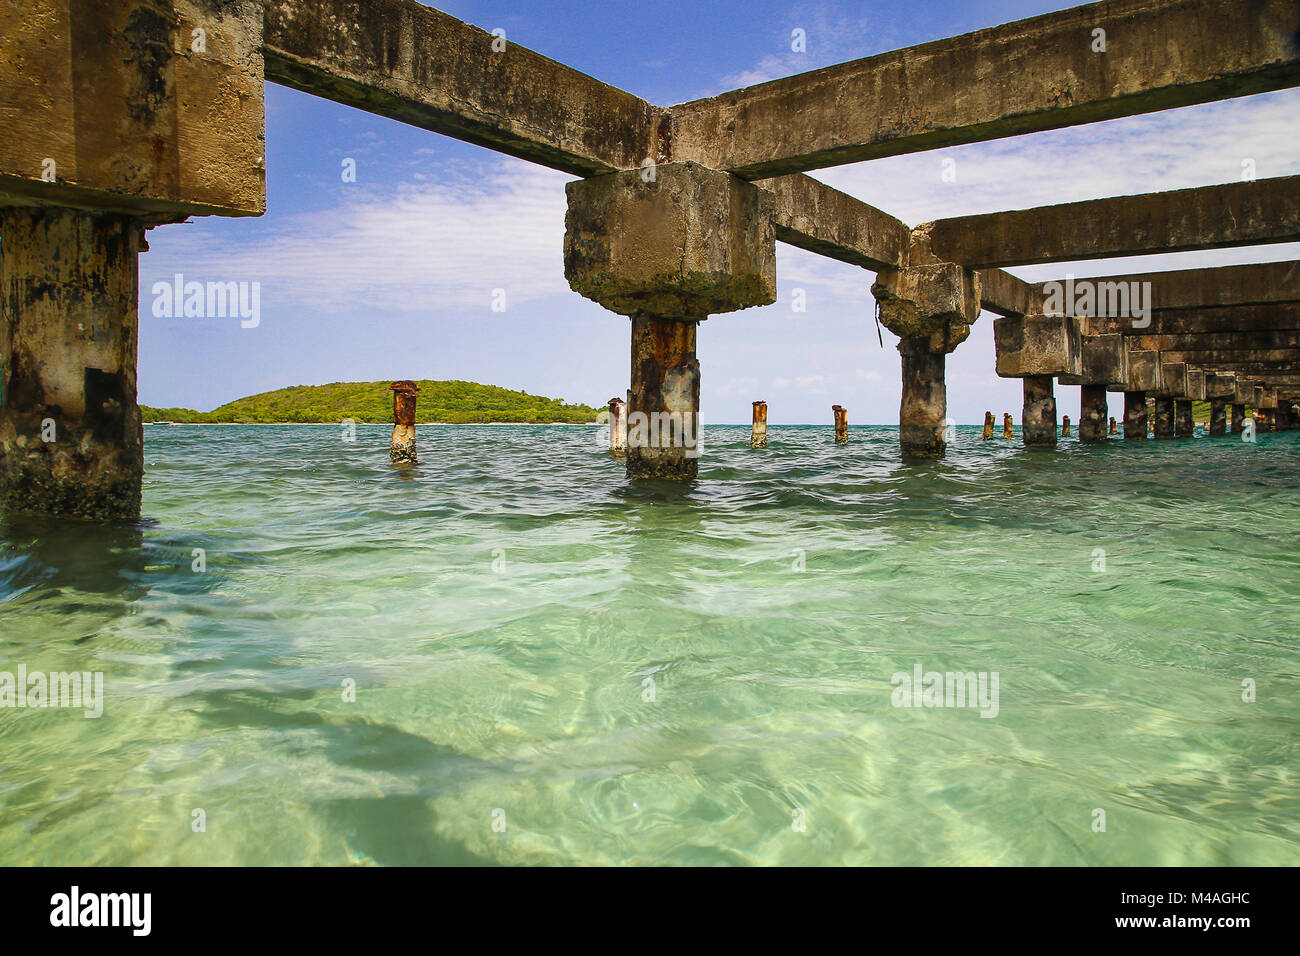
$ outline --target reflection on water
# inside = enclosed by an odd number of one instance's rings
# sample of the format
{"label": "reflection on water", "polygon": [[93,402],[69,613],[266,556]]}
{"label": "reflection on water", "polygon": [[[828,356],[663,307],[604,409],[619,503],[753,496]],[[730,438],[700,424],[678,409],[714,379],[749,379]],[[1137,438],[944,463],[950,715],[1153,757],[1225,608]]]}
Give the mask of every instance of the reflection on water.
{"label": "reflection on water", "polygon": [[[362,427],[348,444],[334,427],[147,428],[144,523],[123,528],[13,516],[0,523],[0,671],[102,671],[108,700],[99,720],[70,709],[0,708],[0,863],[742,863],[1294,864],[1300,842],[1294,744],[1300,724],[1298,435],[1063,446],[1038,455],[963,427],[944,462],[900,465],[893,428],[854,428],[850,445],[835,447],[830,428],[771,428],[768,450],[748,449],[748,428],[709,428],[698,483],[628,485],[588,427],[421,427],[419,466],[399,473],[388,467],[388,427]],[[997,718],[964,707],[892,707],[893,674],[923,672],[999,674]]]}

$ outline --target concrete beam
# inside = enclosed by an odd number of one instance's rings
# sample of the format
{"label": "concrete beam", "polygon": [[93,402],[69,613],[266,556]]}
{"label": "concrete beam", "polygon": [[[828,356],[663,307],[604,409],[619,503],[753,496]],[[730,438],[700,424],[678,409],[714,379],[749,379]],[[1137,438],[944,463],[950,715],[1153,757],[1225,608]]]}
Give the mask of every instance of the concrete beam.
{"label": "concrete beam", "polygon": [[638,167],[647,158],[657,163],[668,159],[668,119],[661,109],[506,39],[502,50],[491,34],[411,0],[265,0],[265,75],[269,81],[580,176]]}
{"label": "concrete beam", "polygon": [[978,269],[1297,241],[1300,237],[1300,175],[1237,183],[1110,198],[940,220],[919,228],[929,230],[931,252],[940,258]]}
{"label": "concrete beam", "polygon": [[772,192],[775,197],[776,239],[812,252],[873,271],[904,266],[907,261],[911,230],[906,224],[863,202],[807,176],[791,175],[762,181],[757,185]]}
{"label": "concrete beam", "polygon": [[[265,211],[262,15],[259,0],[117,0],[111,3],[88,0],[11,0],[0,7],[0,206],[58,206],[130,216],[151,224],[180,220],[193,215],[256,216]],[[195,33],[203,30],[201,49]]]}
{"label": "concrete beam", "polygon": [[1178,335],[1204,333],[1255,333],[1275,331],[1288,331],[1300,329],[1300,304],[1284,303],[1273,305],[1253,305],[1223,306],[1195,309],[1152,310],[1150,324],[1137,329],[1132,318],[1089,316],[1083,320],[1085,331],[1090,334],[1122,333],[1128,335]]}
{"label": "concrete beam", "polygon": [[[1112,0],[1044,15],[761,84],[672,108],[675,159],[688,159],[754,179],[1156,111],[1293,86],[1300,83],[1300,11],[1292,0]],[[1097,29],[1105,30],[1105,53],[1094,48]]]}
{"label": "concrete beam", "polygon": [[[1137,284],[1150,289],[1150,305],[1157,310],[1199,309],[1213,307],[1283,303],[1300,303],[1300,262],[1294,261],[1236,265],[1213,268],[1076,278],[1075,282],[1123,284],[1131,289]],[[1047,283],[1039,283],[1034,287],[1039,296],[1045,296]]]}

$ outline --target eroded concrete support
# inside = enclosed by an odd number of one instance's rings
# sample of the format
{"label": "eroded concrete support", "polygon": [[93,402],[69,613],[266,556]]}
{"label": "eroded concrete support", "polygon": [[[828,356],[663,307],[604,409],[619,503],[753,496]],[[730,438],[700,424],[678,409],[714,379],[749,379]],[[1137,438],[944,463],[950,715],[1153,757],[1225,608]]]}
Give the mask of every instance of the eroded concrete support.
{"label": "eroded concrete support", "polygon": [[1146,395],[1145,391],[1125,391],[1124,423],[1124,440],[1146,440],[1148,436],[1148,417]]}
{"label": "eroded concrete support", "polygon": [[767,403],[761,400],[753,402],[753,411],[751,441],[751,448],[767,448]]}
{"label": "eroded concrete support", "polygon": [[1193,437],[1195,430],[1193,415],[1193,403],[1191,399],[1176,399],[1174,413],[1175,417],[1174,426],[1176,437]]}
{"label": "eroded concrete support", "polygon": [[904,459],[935,459],[944,456],[946,409],[945,356],[970,335],[970,326],[978,317],[980,309],[980,281],[973,271],[952,263],[934,263],[899,269],[882,269],[871,289],[880,307],[880,322],[898,336],[902,370],[902,395],[900,405],[900,447]]}
{"label": "eroded concrete support", "polygon": [[944,436],[946,409],[945,354],[931,351],[928,338],[900,338],[898,347],[902,360],[902,387],[900,407],[900,445],[904,458],[935,459],[943,457],[946,447]]}
{"label": "eroded concrete support", "polygon": [[983,441],[987,441],[993,438],[995,423],[994,414],[990,411],[986,411],[984,419],[983,431],[981,436]]}
{"label": "eroded concrete support", "polygon": [[837,404],[832,406],[834,422],[834,435],[836,444],[848,444],[848,434],[847,411],[844,407]]}
{"label": "eroded concrete support", "polygon": [[1242,403],[1231,403],[1231,419],[1230,426],[1231,434],[1236,435],[1240,434],[1244,431],[1245,413],[1245,405]]}
{"label": "eroded concrete support", "polygon": [[1154,437],[1158,439],[1174,438],[1174,398],[1167,396],[1157,396],[1155,400],[1154,429]]}
{"label": "eroded concrete support", "polygon": [[7,509],[98,519],[136,519],[140,516],[143,463],[142,428],[136,392],[138,255],[145,247],[141,223],[131,218],[69,210],[10,207],[0,211],[0,362],[4,362],[0,388],[0,498]]}
{"label": "eroded concrete support", "polygon": [[418,462],[416,446],[416,398],[418,388],[413,381],[404,380],[391,383],[390,388],[394,393],[394,426],[390,447],[390,460],[393,465],[402,466],[414,465]]}
{"label": "eroded concrete support", "polygon": [[626,402],[619,397],[614,397],[609,400],[608,406],[609,414],[609,447],[611,457],[618,460],[626,459],[627,431]]}
{"label": "eroded concrete support", "polygon": [[1209,434],[1212,438],[1225,435],[1227,430],[1227,404],[1223,398],[1210,399],[1210,411]]}
{"label": "eroded concrete support", "polygon": [[567,183],[568,208],[564,253],[566,277],[574,290],[614,312],[631,317],[631,386],[627,411],[627,474],[629,478],[693,479],[698,473],[700,368],[696,355],[696,326],[710,314],[733,311],[776,301],[773,195],[730,174],[688,163],[669,163],[656,166],[653,177],[644,178],[638,168]]}
{"label": "eroded concrete support", "polygon": [[[1108,408],[1106,385],[1082,385],[1080,389],[1080,404],[1079,439],[1080,443],[1091,443],[1103,440],[1106,436]],[[1111,433],[1114,433],[1114,419],[1110,418]]]}
{"label": "eroded concrete support", "polygon": [[1003,420],[1003,439],[1010,440],[1014,438],[1013,424],[1013,419],[1011,413],[1004,413]]}
{"label": "eroded concrete support", "polygon": [[1026,447],[1055,447],[1057,443],[1057,413],[1053,377],[1049,375],[1028,375],[1023,377],[1022,439]]}
{"label": "eroded concrete support", "polygon": [[699,449],[698,420],[700,381],[700,368],[696,353],[697,322],[639,313],[632,316],[631,409],[628,414],[627,477],[678,480],[688,480],[697,477]]}
{"label": "eroded concrete support", "polygon": [[1062,416],[1061,437],[1070,437],[1071,427],[1071,421],[1069,416]]}
{"label": "eroded concrete support", "polygon": [[1118,433],[1117,425],[1115,417],[1109,417],[1109,426],[1108,435],[1114,435]]}

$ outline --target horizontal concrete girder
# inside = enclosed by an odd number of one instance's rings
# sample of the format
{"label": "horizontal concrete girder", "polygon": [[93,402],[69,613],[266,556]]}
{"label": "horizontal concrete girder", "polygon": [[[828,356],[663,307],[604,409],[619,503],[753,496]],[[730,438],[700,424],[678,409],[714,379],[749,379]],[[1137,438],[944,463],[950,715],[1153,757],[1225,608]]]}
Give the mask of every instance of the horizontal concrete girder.
{"label": "horizontal concrete girder", "polygon": [[1122,333],[1129,335],[1178,335],[1204,333],[1253,333],[1300,329],[1300,304],[1284,303],[1275,305],[1223,306],[1199,309],[1154,310],[1151,314],[1149,326],[1135,327],[1133,318],[1090,316],[1083,320],[1085,331],[1091,334]]}
{"label": "horizontal concrete girder", "polygon": [[[1135,284],[1150,284],[1150,305],[1157,310],[1196,309],[1225,306],[1280,303],[1300,303],[1300,262],[1290,261],[1257,263],[1210,268],[1079,278],[1072,279],[1075,284],[1086,282],[1123,284],[1131,288]],[[1046,295],[1047,282],[1034,286],[1039,295]],[[1063,278],[1056,283],[1063,286],[1067,280]]]}
{"label": "horizontal concrete girder", "polygon": [[265,0],[265,75],[268,80],[386,117],[582,176],[638,167],[646,158],[658,163],[668,157],[667,118],[661,109],[506,39],[504,45],[493,35],[412,0]]}
{"label": "horizontal concrete girder", "polygon": [[[1293,39],[1300,31],[1300,10],[1292,0],[1113,0],[1056,12],[823,69],[672,107],[675,159],[688,159],[754,179],[1161,110],[1292,86],[1300,82],[1300,50]],[[1105,31],[1105,53],[1096,49],[1096,30]]]}
{"label": "horizontal concrete girder", "polygon": [[1068,375],[1077,376],[1081,375],[1082,339],[1079,321],[1072,317],[1011,315],[997,318],[994,323],[994,332],[996,355],[996,373],[1001,377],[1020,377]]}
{"label": "horizontal concrete girder", "polygon": [[778,240],[827,257],[875,271],[885,267],[902,267],[907,261],[911,230],[903,222],[857,199],[807,176],[791,175],[760,181],[757,185],[772,192],[776,198],[775,209],[776,236]]}
{"label": "horizontal concrete girder", "polygon": [[1129,196],[1117,197],[939,220],[925,227],[929,230],[931,252],[940,258],[978,269],[1285,242],[1300,240],[1300,175]]}

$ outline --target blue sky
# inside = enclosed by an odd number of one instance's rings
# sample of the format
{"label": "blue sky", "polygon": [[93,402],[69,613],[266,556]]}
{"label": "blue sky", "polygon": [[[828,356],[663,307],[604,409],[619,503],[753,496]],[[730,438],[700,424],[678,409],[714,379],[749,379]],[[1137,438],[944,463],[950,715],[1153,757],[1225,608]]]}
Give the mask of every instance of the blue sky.
{"label": "blue sky", "polygon": [[[289,385],[406,378],[467,379],[597,405],[628,387],[629,322],[570,292],[563,276],[564,174],[267,84],[268,213],[260,219],[205,218],[152,230],[141,264],[140,399],[144,404],[208,409],[236,397]],[[482,27],[663,106],[769,79],[1071,6],[1039,0],[972,2],[717,0],[710,2],[444,2],[437,8]],[[1250,159],[1260,178],[1300,173],[1300,91],[1283,92],[825,170],[813,175],[912,224],[945,216],[1236,181]],[[853,424],[897,422],[900,360],[887,331],[883,350],[872,319],[871,273],[779,244],[777,304],[708,319],[698,333],[705,422],[747,422],[753,399],[766,399],[773,424],[830,421],[830,404],[847,405]],[[1020,382],[995,376],[991,315],[985,314],[948,362],[949,415],[960,423],[980,423],[985,411],[1020,413]],[[261,324],[243,329],[238,319],[155,318],[150,286],[179,272],[188,280],[261,282]],[[1300,258],[1300,244],[1014,269],[1033,280]],[[1060,413],[1078,417],[1078,389],[1058,386]],[[807,33],[806,53],[789,49],[795,27]],[[343,183],[342,162],[356,160],[356,183]],[[940,177],[944,159],[955,162],[956,182]],[[505,290],[506,311],[492,311],[495,290]],[[795,289],[806,295],[806,312],[791,309]]]}

